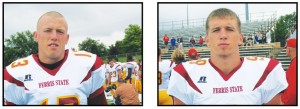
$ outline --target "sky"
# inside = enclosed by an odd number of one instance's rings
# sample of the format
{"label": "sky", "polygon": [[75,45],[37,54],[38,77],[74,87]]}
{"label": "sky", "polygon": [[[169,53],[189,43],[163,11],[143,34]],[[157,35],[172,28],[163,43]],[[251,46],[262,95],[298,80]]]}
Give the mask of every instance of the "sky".
{"label": "sky", "polygon": [[7,38],[12,35],[18,32],[22,32],[28,30],[32,31],[32,32],[36,31],[36,24],[40,16],[45,13],[49,11],[56,11],[61,13],[65,18],[68,24],[69,29],[68,32],[70,36],[69,41],[66,47],[69,48],[74,48],[78,49],[77,45],[88,37],[89,37],[95,40],[100,40],[100,42],[104,43],[107,47],[114,43],[118,40],[122,40],[125,36],[125,28],[127,28],[129,24],[138,24],[141,28],[142,16],[141,4],[134,4],[125,3],[121,4],[4,4],[4,38]]}
{"label": "sky", "polygon": [[[239,15],[242,22],[245,21],[245,3],[241,4],[226,4],[222,3],[216,4],[208,4],[210,3],[200,4],[191,3],[189,4],[159,4],[159,22],[166,22],[175,21],[186,20],[187,18],[187,11],[189,19],[201,19],[206,18],[211,11],[218,8],[228,8],[232,10],[237,14]],[[257,17],[267,16],[275,12],[277,16],[288,14],[294,12],[296,12],[296,4],[277,4],[269,4],[271,3],[265,4],[255,4],[252,3],[248,4],[249,12],[252,17],[253,21]]]}

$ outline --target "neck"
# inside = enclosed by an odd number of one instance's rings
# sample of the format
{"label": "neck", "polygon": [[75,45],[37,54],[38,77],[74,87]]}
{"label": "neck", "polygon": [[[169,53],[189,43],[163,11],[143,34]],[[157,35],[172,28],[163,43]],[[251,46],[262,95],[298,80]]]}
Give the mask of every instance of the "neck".
{"label": "neck", "polygon": [[158,61],[161,62],[162,62],[161,56],[160,55]]}
{"label": "neck", "polygon": [[292,61],[296,56],[297,55],[292,55],[290,57]]}
{"label": "neck", "polygon": [[61,55],[57,57],[51,57],[47,56],[41,52],[39,51],[38,57],[41,62],[47,64],[52,64],[57,62],[63,59],[64,59],[64,57],[66,54],[65,50],[62,54],[63,55]]}
{"label": "neck", "polygon": [[211,62],[225,74],[227,75],[228,74],[241,63],[240,56],[238,52],[237,54],[233,54],[229,56],[223,56],[213,55],[212,53],[211,58]]}
{"label": "neck", "polygon": [[47,64],[52,64],[57,62],[63,59],[64,57],[64,56],[57,58],[47,58],[43,56],[39,55],[38,56],[39,60],[44,63]]}

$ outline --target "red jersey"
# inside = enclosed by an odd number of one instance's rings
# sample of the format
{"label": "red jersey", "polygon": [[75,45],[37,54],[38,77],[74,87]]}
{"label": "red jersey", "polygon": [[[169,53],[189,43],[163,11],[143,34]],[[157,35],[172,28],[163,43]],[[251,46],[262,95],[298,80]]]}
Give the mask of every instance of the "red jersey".
{"label": "red jersey", "polygon": [[296,77],[297,79],[296,70],[296,65],[297,67],[296,62],[297,58],[295,57],[292,61],[287,71],[286,72],[286,77],[288,84],[288,86],[284,92],[281,96],[282,102],[286,105],[295,105],[297,104],[296,100],[297,96],[296,92],[297,90],[296,91],[297,84]]}

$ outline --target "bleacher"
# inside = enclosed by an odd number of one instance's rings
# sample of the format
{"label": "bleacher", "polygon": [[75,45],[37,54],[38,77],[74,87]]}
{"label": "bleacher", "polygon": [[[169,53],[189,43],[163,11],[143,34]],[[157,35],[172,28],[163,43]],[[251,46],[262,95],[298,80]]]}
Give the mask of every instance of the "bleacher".
{"label": "bleacher", "polygon": [[[251,56],[264,57],[269,58],[273,50],[274,50],[274,46],[271,44],[265,44],[263,45],[255,45],[250,47],[248,46],[242,46],[239,48],[240,56],[243,57]],[[276,58],[279,62],[281,62],[284,69],[286,71],[289,66],[291,61],[290,58],[286,56],[285,51],[287,49],[282,49],[282,50],[278,55]],[[209,58],[210,56],[210,50],[209,48],[205,46],[206,47],[194,47],[197,49],[198,53],[199,55],[200,53],[201,58]],[[170,49],[166,50],[167,49],[162,49],[163,55],[162,53],[162,59],[171,59],[171,56],[174,50]],[[184,47],[185,60],[186,59],[188,59],[188,56],[185,54],[188,54],[188,50],[192,47]],[[162,48],[163,48],[163,43],[161,43],[158,45]]]}
{"label": "bleacher", "polygon": [[291,61],[290,56],[289,58],[286,54],[286,49],[284,49],[286,48],[282,49],[280,53],[278,54],[276,58],[282,65],[284,69],[284,70],[288,70],[287,69],[289,66]]}
{"label": "bleacher", "polygon": [[[193,27],[188,27],[190,28],[185,27],[173,29],[167,28],[169,29],[161,29],[159,32],[159,39],[162,39],[165,34],[167,34],[171,39],[171,36],[175,36],[176,39],[179,34],[185,39],[183,40],[189,42],[189,38],[193,35],[194,36],[196,41],[199,40],[199,36],[201,35],[204,38],[206,34],[206,32],[205,34],[206,29],[204,25],[200,25]],[[260,21],[255,21],[248,23],[242,23],[241,28],[241,32],[244,34],[253,33],[253,32],[258,30],[258,28],[262,29],[259,31],[262,31],[267,32],[270,27],[271,26],[270,21],[266,21],[262,20]],[[163,25],[162,27],[164,27]]]}
{"label": "bleacher", "polygon": [[[269,57],[270,53],[272,48],[263,48],[247,47],[248,48],[244,47],[240,47],[240,54],[242,57],[251,56],[265,57]],[[209,58],[210,56],[210,49],[206,47],[196,47],[196,48],[198,52],[199,55],[200,53],[201,58]],[[167,52],[163,54],[162,55],[162,59],[171,59],[171,56],[174,50],[163,50]],[[188,52],[189,48],[185,48],[187,49],[184,49],[184,53],[187,54],[188,54]],[[185,55],[185,59],[188,59],[188,57],[189,56]]]}

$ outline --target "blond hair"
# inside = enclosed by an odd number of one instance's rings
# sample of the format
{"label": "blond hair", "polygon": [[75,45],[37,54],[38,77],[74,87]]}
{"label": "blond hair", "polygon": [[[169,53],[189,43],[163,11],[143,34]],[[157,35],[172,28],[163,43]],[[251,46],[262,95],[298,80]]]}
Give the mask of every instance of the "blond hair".
{"label": "blond hair", "polygon": [[223,18],[225,17],[229,17],[227,16],[235,18],[237,22],[238,28],[238,30],[241,34],[241,22],[239,18],[236,13],[229,9],[225,8],[220,8],[218,9],[217,9],[211,12],[207,18],[206,23],[206,34],[208,34],[209,24],[209,22],[212,18],[217,17]]}
{"label": "blond hair", "polygon": [[184,61],[184,56],[185,58],[183,51],[181,51],[181,50],[177,48],[177,49],[174,50],[171,56],[171,59],[176,63],[174,64],[178,64]]}

